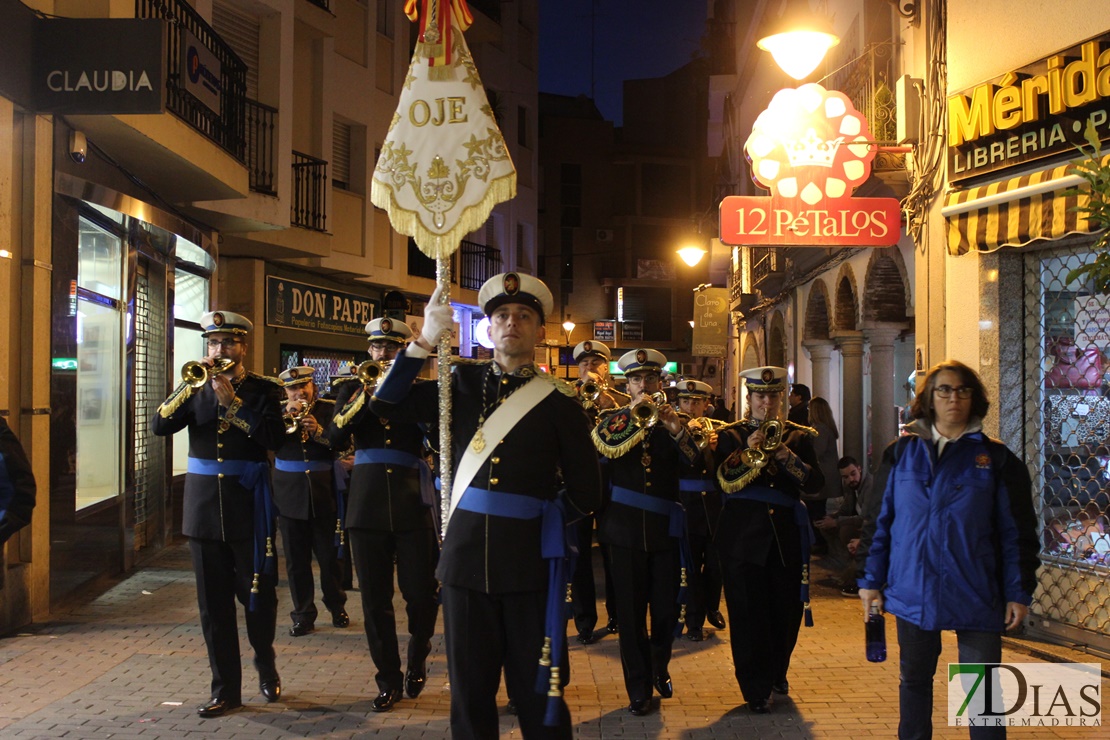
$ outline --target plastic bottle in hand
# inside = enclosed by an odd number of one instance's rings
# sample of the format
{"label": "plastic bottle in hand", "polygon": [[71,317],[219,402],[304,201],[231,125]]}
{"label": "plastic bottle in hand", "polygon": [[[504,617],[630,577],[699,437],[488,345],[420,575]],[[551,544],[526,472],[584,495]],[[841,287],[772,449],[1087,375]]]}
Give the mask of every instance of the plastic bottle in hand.
{"label": "plastic bottle in hand", "polygon": [[866,659],[871,662],[884,662],[887,656],[885,628],[885,619],[877,607],[873,606],[865,626],[866,648]]}

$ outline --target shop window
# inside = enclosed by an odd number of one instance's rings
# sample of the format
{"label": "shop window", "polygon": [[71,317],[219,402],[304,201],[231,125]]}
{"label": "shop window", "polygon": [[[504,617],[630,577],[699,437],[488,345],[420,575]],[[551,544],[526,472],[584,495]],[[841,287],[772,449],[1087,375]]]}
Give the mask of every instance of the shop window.
{"label": "shop window", "polygon": [[1035,500],[1041,526],[1043,566],[1033,611],[1052,621],[1105,634],[1110,633],[1110,618],[1103,607],[1106,597],[1106,575],[1110,570],[1110,383],[1108,359],[1110,355],[1110,296],[1096,293],[1080,281],[1067,281],[1068,272],[1095,258],[1088,248],[1032,253],[1025,256],[1025,355],[1032,361],[1026,372],[1025,459],[1033,476]]}
{"label": "shop window", "polygon": [[[210,283],[208,278],[179,268],[175,273],[173,351],[173,367],[178,370],[186,361],[204,358],[206,349],[199,322],[200,317],[209,309]],[[184,429],[174,434],[173,453],[173,475],[184,475],[187,471],[188,447],[188,430]],[[175,377],[173,386],[181,379]]]}
{"label": "shop window", "polygon": [[122,489],[121,470],[121,416],[123,405],[119,390],[122,386],[122,317],[120,301],[123,277],[122,251],[124,243],[119,235],[83,217],[79,219],[78,268],[76,299],[76,328],[77,366],[75,410],[77,459],[81,461],[76,467],[76,510],[81,510],[103,501],[115,498]]}

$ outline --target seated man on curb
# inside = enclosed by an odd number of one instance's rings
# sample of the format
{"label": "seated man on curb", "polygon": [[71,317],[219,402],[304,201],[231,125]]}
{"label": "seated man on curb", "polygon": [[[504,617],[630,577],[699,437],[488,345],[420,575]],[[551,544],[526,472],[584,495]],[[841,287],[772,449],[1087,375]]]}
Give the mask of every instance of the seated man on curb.
{"label": "seated man on curb", "polygon": [[859,539],[864,520],[863,513],[872,494],[872,478],[852,456],[844,456],[837,463],[841,478],[843,498],[841,506],[837,511],[814,522],[815,526],[829,544],[829,553],[835,557],[839,569],[843,571],[840,578],[842,584],[841,593],[846,596],[856,596],[859,592],[854,580],[855,567],[849,542]]}

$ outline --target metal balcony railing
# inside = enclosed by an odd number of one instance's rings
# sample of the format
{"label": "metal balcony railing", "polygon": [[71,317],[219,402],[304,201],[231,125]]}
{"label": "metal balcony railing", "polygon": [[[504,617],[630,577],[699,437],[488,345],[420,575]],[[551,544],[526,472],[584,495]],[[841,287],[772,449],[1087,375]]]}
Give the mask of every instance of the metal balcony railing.
{"label": "metal balcony railing", "polygon": [[896,137],[896,125],[897,107],[892,87],[895,74],[895,42],[878,42],[867,45],[861,54],[826,76],[822,83],[827,88],[841,91],[851,99],[854,105],[866,118],[870,125],[874,141],[893,141]]}
{"label": "metal balcony railing", "polygon": [[493,248],[463,239],[460,248],[459,283],[460,287],[468,289],[479,290],[486,281],[501,271],[501,256],[499,251]]}
{"label": "metal balcony railing", "polygon": [[245,108],[245,125],[247,164],[249,173],[249,187],[253,191],[275,196],[275,169],[276,155],[274,144],[277,116],[277,109],[247,98]]}
{"label": "metal balcony railing", "polygon": [[330,12],[330,0],[308,0],[310,3]]}
{"label": "metal balcony railing", "polygon": [[760,284],[779,270],[779,258],[775,247],[751,247],[751,283],[753,287]]}
{"label": "metal balcony railing", "polygon": [[[166,63],[167,108],[191,126],[227,151],[238,160],[245,163],[244,117],[246,94],[246,66],[236,55],[232,49],[191,6],[182,0],[136,0],[136,17],[168,20],[167,56]],[[186,31],[217,58],[220,69],[219,111],[215,111],[188,91],[184,84],[184,76],[187,72],[182,66],[182,50],[186,45]]]}
{"label": "metal balcony railing", "polygon": [[[407,275],[426,278],[436,280],[436,261],[423,253],[417,246],[414,239],[410,237],[408,241]],[[454,269],[452,273],[454,277]]]}
{"label": "metal balcony railing", "polygon": [[327,162],[309,155],[294,151],[292,167],[293,171],[293,200],[291,210],[291,225],[324,233],[326,224],[325,202],[326,196],[325,188],[327,183]]}

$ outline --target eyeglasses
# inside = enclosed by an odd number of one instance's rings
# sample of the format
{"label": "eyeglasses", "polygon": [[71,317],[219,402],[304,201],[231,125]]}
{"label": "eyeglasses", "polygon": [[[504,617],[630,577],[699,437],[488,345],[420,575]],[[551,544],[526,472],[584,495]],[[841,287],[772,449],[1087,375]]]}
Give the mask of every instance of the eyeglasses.
{"label": "eyeglasses", "polygon": [[959,399],[968,399],[972,396],[973,388],[969,386],[961,386],[953,387],[946,385],[942,385],[934,388],[934,393],[943,399],[947,399],[951,397],[954,392]]}
{"label": "eyeglasses", "polygon": [[210,349],[214,349],[222,347],[224,349],[229,349],[241,343],[240,339],[228,338],[230,339],[219,340],[209,339],[206,346]]}

